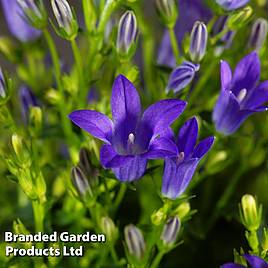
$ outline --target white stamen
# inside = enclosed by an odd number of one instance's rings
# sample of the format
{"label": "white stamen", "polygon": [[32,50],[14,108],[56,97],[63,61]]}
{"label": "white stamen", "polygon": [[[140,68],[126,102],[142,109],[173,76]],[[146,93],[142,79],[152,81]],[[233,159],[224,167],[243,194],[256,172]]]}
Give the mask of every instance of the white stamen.
{"label": "white stamen", "polygon": [[184,160],[185,154],[184,152],[180,152],[177,157],[177,162],[178,164]]}
{"label": "white stamen", "polygon": [[243,88],[245,89],[240,90],[240,91],[237,97],[238,101],[241,102],[244,100],[247,94],[247,89]]}
{"label": "white stamen", "polygon": [[128,137],[128,141],[130,144],[134,144],[135,140],[135,137],[133,133],[130,133]]}

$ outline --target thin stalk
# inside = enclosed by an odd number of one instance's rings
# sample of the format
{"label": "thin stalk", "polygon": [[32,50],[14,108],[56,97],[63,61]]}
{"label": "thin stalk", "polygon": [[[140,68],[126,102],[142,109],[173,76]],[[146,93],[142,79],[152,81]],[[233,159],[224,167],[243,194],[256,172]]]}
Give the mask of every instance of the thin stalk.
{"label": "thin stalk", "polygon": [[80,88],[78,92],[80,92],[79,99],[79,103],[80,101],[83,105],[86,103],[86,99],[87,91],[85,84],[85,80],[83,70],[83,63],[81,55],[79,49],[75,40],[73,39],[69,42],[71,42],[71,45],[74,57],[76,64],[79,81]]}
{"label": "thin stalk", "polygon": [[123,183],[121,183],[120,186],[120,188],[116,197],[113,207],[113,212],[116,213],[116,212],[118,209],[118,208],[120,205],[125,195],[127,188],[127,186]]}
{"label": "thin stalk", "polygon": [[43,222],[44,218],[44,209],[42,205],[39,201],[33,201],[32,204],[34,217],[35,227],[35,231],[38,232],[43,232],[44,230]]}
{"label": "thin stalk", "polygon": [[94,2],[93,0],[82,0],[83,10],[84,14],[84,18],[87,31],[89,33],[95,30],[96,20],[96,11],[95,7]]}
{"label": "thin stalk", "polygon": [[48,30],[44,29],[43,33],[44,33],[45,38],[49,48],[50,53],[52,58],[57,86],[61,95],[61,100],[59,103],[59,107],[62,125],[64,134],[67,139],[67,141],[71,141],[72,130],[71,129],[71,125],[67,117],[67,114],[65,108],[66,106],[64,94],[64,90],[61,79],[61,70],[59,58],[55,44]]}
{"label": "thin stalk", "polygon": [[97,32],[102,35],[104,33],[106,24],[114,10],[115,10],[120,2],[120,0],[107,0],[107,1],[101,14],[101,15],[98,27]]}
{"label": "thin stalk", "polygon": [[169,33],[171,44],[171,45],[176,61],[177,64],[179,61],[180,54],[179,51],[177,39],[174,31],[174,28],[169,28]]}
{"label": "thin stalk", "polygon": [[164,251],[159,251],[152,264],[150,267],[151,268],[158,268],[161,261],[165,253]]}

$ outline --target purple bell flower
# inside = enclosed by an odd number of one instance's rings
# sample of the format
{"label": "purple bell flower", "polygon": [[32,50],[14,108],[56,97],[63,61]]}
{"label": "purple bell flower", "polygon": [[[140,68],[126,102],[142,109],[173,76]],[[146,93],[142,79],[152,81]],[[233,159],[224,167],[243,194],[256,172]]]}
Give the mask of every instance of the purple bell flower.
{"label": "purple bell flower", "polygon": [[196,72],[199,70],[200,66],[199,64],[195,64],[190,62],[183,62],[183,64],[174,69],[170,75],[168,85],[166,91],[168,92],[171,90],[173,90],[175,94],[176,93],[180,92],[183,89],[192,81],[194,77]]}
{"label": "purple bell flower", "polygon": [[200,142],[196,145],[197,140],[198,136],[198,124],[195,117],[190,119],[181,127],[177,140],[175,141],[173,133],[166,134],[166,138],[168,136],[173,139],[177,150],[175,155],[171,157],[166,157],[165,161],[163,177],[162,186],[162,194],[166,197],[171,199],[175,199],[181,195],[185,191],[191,180],[193,176],[198,164],[203,157],[210,149],[214,141],[214,137],[212,136],[205,139]]}
{"label": "purple bell flower", "polygon": [[[178,43],[180,47],[183,39],[186,33],[190,33],[192,29],[195,22],[200,20],[206,23],[211,17],[211,13],[209,9],[205,5],[205,0],[178,0],[178,6],[179,14],[177,22],[175,27],[175,31]],[[159,50],[157,62],[158,64],[167,66],[172,68],[176,67],[176,62],[171,45],[168,31],[165,31]]]}
{"label": "purple bell flower", "polygon": [[[264,261],[264,260],[257,256],[246,254],[245,253],[244,257],[247,261],[250,266],[248,268],[268,268],[268,263]],[[239,264],[232,263],[229,263],[222,265],[221,268],[247,268],[247,267],[243,265]]]}
{"label": "purple bell flower", "polygon": [[218,4],[223,8],[228,11],[235,10],[240,8],[246,5],[250,0],[216,0],[217,4]]}
{"label": "purple bell flower", "polygon": [[123,75],[119,75],[115,80],[112,91],[111,102],[111,107],[113,120],[111,120],[105,115],[96,111],[90,110],[80,110],[72,112],[69,117],[76,125],[88,132],[93,136],[105,142],[100,151],[100,159],[104,168],[111,168],[120,181],[132,181],[141,178],[145,172],[148,159],[157,159],[172,155],[176,152],[176,147],[173,142],[166,138],[161,136],[184,110],[186,105],[184,101],[172,99],[162,100],[150,106],[142,113],[141,109],[140,98],[133,84]]}
{"label": "purple bell flower", "polygon": [[259,84],[260,74],[260,62],[256,52],[252,52],[241,60],[238,64],[233,75],[230,67],[227,62],[223,61],[221,63],[221,92],[213,112],[213,119],[217,131],[222,133],[225,135],[229,135],[235,132],[247,118],[252,114],[258,112],[266,111],[267,107],[261,106],[268,101],[268,80]]}
{"label": "purple bell flower", "polygon": [[19,95],[21,103],[22,111],[22,116],[26,123],[29,117],[29,112],[31,107],[38,106],[38,102],[35,96],[31,90],[26,86],[21,86],[19,90]]}
{"label": "purple bell flower", "polygon": [[24,13],[21,6],[20,5],[17,0],[1,0],[4,13],[10,32],[18,39],[23,42],[32,41],[36,39],[41,35],[41,31],[38,30],[29,25],[26,18],[24,20]]}

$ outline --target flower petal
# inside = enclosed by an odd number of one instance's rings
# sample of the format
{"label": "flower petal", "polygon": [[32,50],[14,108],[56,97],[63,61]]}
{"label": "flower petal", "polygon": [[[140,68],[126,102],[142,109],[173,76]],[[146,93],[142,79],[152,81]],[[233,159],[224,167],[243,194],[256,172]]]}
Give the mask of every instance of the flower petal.
{"label": "flower petal", "polygon": [[144,157],[148,159],[160,159],[166,157],[173,157],[177,155],[177,147],[175,143],[171,140],[166,138],[160,137],[161,138],[157,138],[152,142],[151,142],[149,147],[148,152],[147,152],[141,156]]}
{"label": "flower petal", "polygon": [[214,142],[215,138],[214,135],[203,140],[196,146],[194,150],[193,155],[192,157],[201,159],[211,148]]}
{"label": "flower petal", "polygon": [[186,106],[187,103],[184,101],[172,99],[168,99],[166,100],[162,100],[148,107],[145,111],[142,118],[142,124],[147,126],[147,129],[151,130],[152,134],[153,138],[154,137],[160,134],[168,128],[179,116],[184,110]]}
{"label": "flower petal", "polygon": [[116,168],[121,167],[125,165],[131,161],[134,157],[132,156],[122,155],[118,155],[115,151],[111,145],[104,145],[101,147],[100,154],[100,161],[104,168]]}
{"label": "flower petal", "polygon": [[2,0],[2,5],[8,27],[11,33],[18,39],[23,42],[32,41],[36,39],[40,36],[42,32],[36,29],[29,25],[23,17],[23,12],[20,6],[19,5],[17,0]]}
{"label": "flower petal", "polygon": [[195,146],[197,140],[198,134],[198,123],[195,117],[193,117],[184,123],[179,132],[177,144],[178,144],[178,148],[179,152],[184,152],[184,157],[187,159],[189,157],[193,150]]}
{"label": "flower petal", "polygon": [[245,254],[244,256],[252,268],[268,268],[268,263],[264,261],[264,260],[257,256]]}
{"label": "flower petal", "polygon": [[144,174],[146,170],[147,163],[147,159],[143,158],[139,156],[136,156],[123,166],[118,168],[114,168],[112,169],[114,173],[119,180],[123,182],[130,182],[141,178]]}
{"label": "flower petal", "polygon": [[249,92],[242,104],[246,109],[252,109],[256,108],[264,103],[268,101],[268,81],[265,81],[255,88]]}
{"label": "flower petal", "polygon": [[249,91],[254,88],[255,84],[256,85],[260,78],[260,61],[258,56],[256,52],[252,52],[241,60],[238,64],[234,72],[232,84],[232,88],[229,90],[232,90],[235,95],[237,96],[242,89],[246,89]]}
{"label": "flower petal", "polygon": [[244,266],[239,264],[231,263],[227,263],[223,265],[219,268],[247,268]]}
{"label": "flower petal", "polygon": [[228,87],[230,86],[232,79],[232,71],[229,65],[226,61],[221,61],[221,86],[222,90],[229,90]]}
{"label": "flower petal", "polygon": [[230,132],[230,128],[234,128],[231,125],[232,120],[233,122],[233,117],[239,113],[240,107],[238,102],[236,98],[232,92],[228,91],[222,90],[220,94],[219,98],[214,108],[213,115],[213,120],[215,124],[217,131],[222,133],[227,134]]}
{"label": "flower petal", "polygon": [[177,165],[176,158],[166,158],[165,161],[163,177],[162,184],[162,194],[166,197],[170,198],[171,199],[175,199],[181,195],[186,189],[190,182],[193,176],[199,162],[199,159],[191,159],[187,161],[184,161]]}
{"label": "flower petal", "polygon": [[126,153],[128,137],[130,133],[135,134],[136,129],[138,120],[140,116],[141,110],[140,98],[137,91],[134,86],[127,78],[120,74],[115,80],[112,91],[111,104],[112,114],[115,127],[114,129],[113,142],[114,146],[119,153]]}
{"label": "flower petal", "polygon": [[90,110],[78,110],[73,112],[68,116],[71,121],[78,126],[89,133],[93,136],[107,143],[110,143],[111,141],[112,132],[113,128],[113,124],[111,120],[106,116],[103,114],[96,111]]}

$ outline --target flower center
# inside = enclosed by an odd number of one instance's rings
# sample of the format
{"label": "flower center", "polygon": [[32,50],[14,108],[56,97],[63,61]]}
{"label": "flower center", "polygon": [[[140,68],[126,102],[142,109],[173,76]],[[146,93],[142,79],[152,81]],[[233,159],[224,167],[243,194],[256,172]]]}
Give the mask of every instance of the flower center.
{"label": "flower center", "polygon": [[128,144],[129,144],[133,145],[135,141],[135,135],[132,133],[130,133],[128,137]]}
{"label": "flower center", "polygon": [[237,97],[239,103],[241,103],[245,98],[247,94],[247,89],[243,88],[245,89],[240,90],[240,91]]}
{"label": "flower center", "polygon": [[180,152],[177,156],[177,164],[181,163],[184,159],[185,155],[185,153],[184,152]]}

